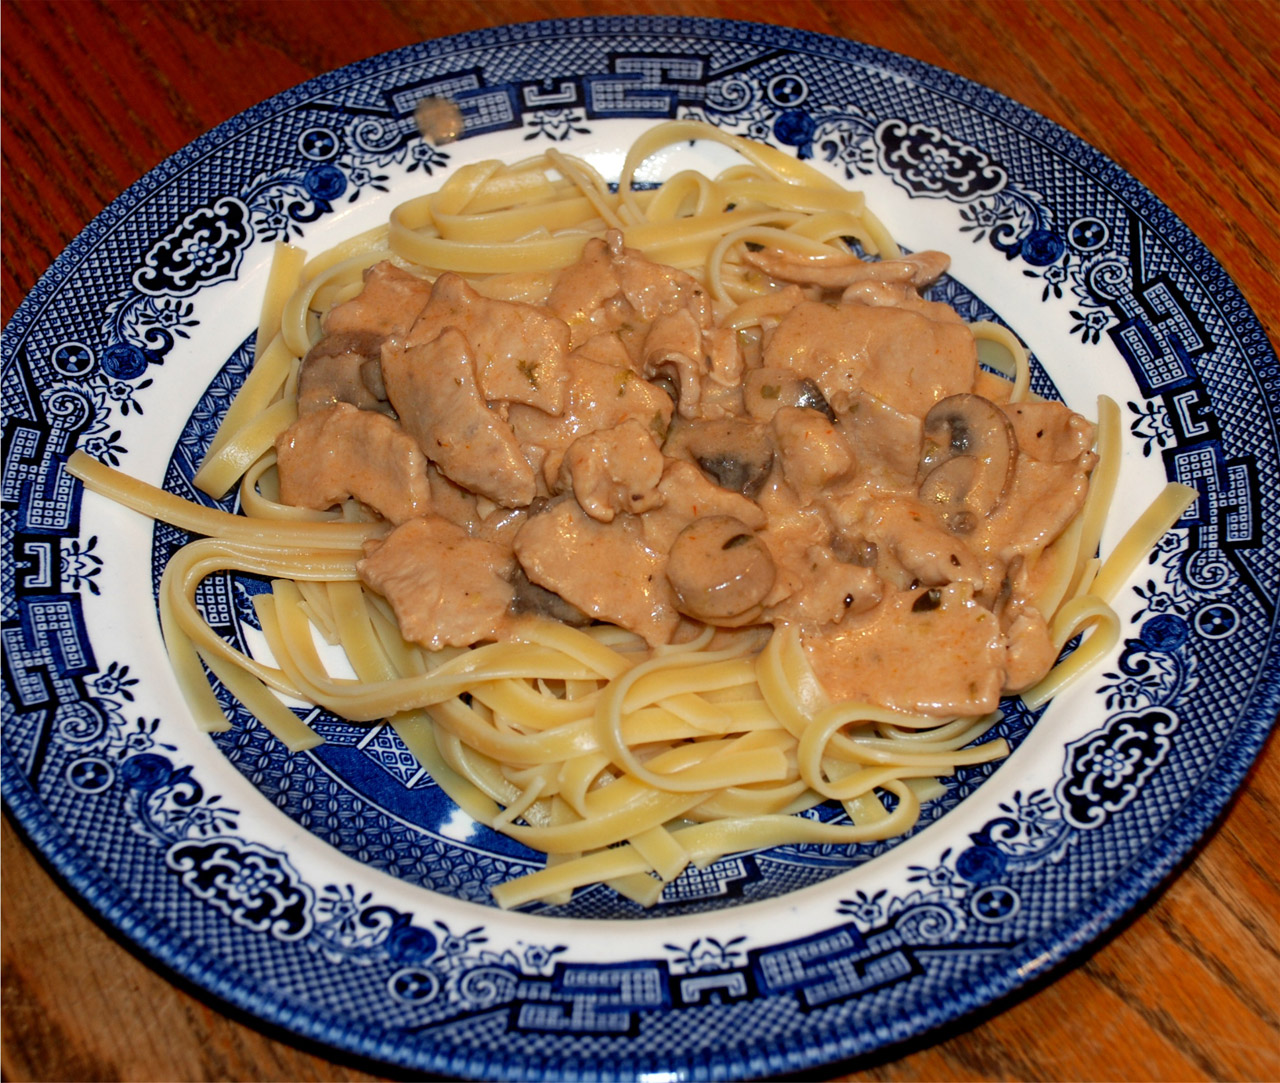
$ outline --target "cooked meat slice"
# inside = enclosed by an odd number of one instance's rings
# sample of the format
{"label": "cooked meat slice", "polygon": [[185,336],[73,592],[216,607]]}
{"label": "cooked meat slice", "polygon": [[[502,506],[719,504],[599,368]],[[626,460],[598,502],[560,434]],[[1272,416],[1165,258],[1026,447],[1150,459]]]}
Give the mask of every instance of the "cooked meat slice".
{"label": "cooked meat slice", "polygon": [[516,403],[510,407],[508,417],[517,439],[530,453],[541,457],[544,478],[552,488],[559,473],[564,452],[576,438],[590,433],[617,428],[632,419],[658,440],[665,438],[674,410],[672,400],[666,393],[631,370],[575,354],[564,412],[558,418]]}
{"label": "cooked meat slice", "polygon": [[725,388],[739,388],[743,380],[745,360],[738,330],[727,327],[718,327],[704,332],[703,341],[706,357],[709,381]]}
{"label": "cooked meat slice", "polygon": [[416,442],[388,417],[342,402],[301,417],[275,441],[281,500],[288,505],[324,510],[353,497],[395,524],[426,513],[431,508],[430,487],[426,472],[427,462]]}
{"label": "cooked meat slice", "polygon": [[1092,450],[1095,436],[1095,426],[1082,416],[1071,411],[1065,404],[1055,401],[1004,403],[1001,408],[1012,423],[1020,451],[1040,461],[1055,462],[1073,461]]}
{"label": "cooked meat slice", "polygon": [[431,282],[403,270],[391,262],[383,261],[366,271],[363,289],[357,296],[333,308],[326,317],[324,325],[327,334],[350,332],[371,334],[381,338],[406,332],[427,302],[432,286]]}
{"label": "cooked meat slice", "polygon": [[908,712],[942,717],[983,715],[997,708],[1005,677],[1005,646],[996,616],[974,601],[970,587],[955,584],[888,594],[876,607],[817,632],[806,631],[803,644],[821,684],[833,698],[865,701]]}
{"label": "cooked meat slice", "polygon": [[[298,413],[303,415],[324,409],[338,402],[347,402],[362,409],[389,412],[384,393],[378,394],[382,386],[379,369],[381,337],[370,332],[339,332],[327,334],[316,343],[303,359],[298,376]],[[373,374],[376,379],[373,387],[366,379],[366,374]]]}
{"label": "cooked meat slice", "polygon": [[839,528],[851,544],[871,543],[877,555],[877,571],[884,577],[903,585],[912,582],[933,586],[954,582],[967,583],[977,593],[987,586],[988,571],[985,564],[962,538],[949,531],[917,499],[903,495],[870,501],[863,506],[859,516],[848,518],[842,506],[832,509]]}
{"label": "cooked meat slice", "polygon": [[1032,559],[1056,539],[1080,510],[1088,493],[1089,474],[1096,463],[1096,453],[1088,451],[1069,461],[1042,461],[1025,454],[1018,459],[1009,493],[993,515],[981,521],[978,529],[983,543],[999,559],[1010,560],[1018,554]]}
{"label": "cooked meat slice", "polygon": [[935,251],[924,251],[892,259],[866,261],[852,254],[835,254],[814,257],[765,247],[757,251],[744,250],[742,259],[776,280],[807,285],[815,285],[825,289],[841,289],[859,282],[902,283],[918,288],[928,287],[948,269],[950,258],[946,254]]}
{"label": "cooked meat slice", "polygon": [[693,315],[701,328],[709,327],[711,323],[711,309],[710,300],[701,284],[689,274],[674,267],[654,263],[637,251],[623,246],[621,233],[612,231],[606,235],[615,273],[623,295],[642,320],[653,321],[661,314],[687,308]]}
{"label": "cooked meat slice", "polygon": [[842,292],[841,299],[844,303],[855,303],[883,307],[892,307],[912,311],[932,320],[963,325],[964,321],[956,311],[947,304],[929,300],[923,297],[910,284],[867,281],[854,284]]}
{"label": "cooked meat slice", "polygon": [[776,447],[786,481],[802,500],[812,500],[827,483],[851,473],[855,464],[854,455],[848,441],[825,415],[816,410],[785,406],[774,414],[772,422]]}
{"label": "cooked meat slice", "polygon": [[468,535],[461,527],[430,514],[398,526],[388,537],[370,548],[356,568],[363,582],[386,598],[393,608],[403,637],[435,651],[447,646],[461,647],[497,638],[503,631],[515,593],[510,580],[515,572],[515,561],[500,547]]}
{"label": "cooked meat slice", "polygon": [[514,538],[531,512],[528,508],[509,509],[495,506],[480,520],[474,529],[469,531],[472,535],[491,542],[509,552],[512,550]]}
{"label": "cooked meat slice", "polygon": [[620,511],[640,515],[662,502],[657,488],[662,476],[664,460],[650,432],[633,419],[616,428],[603,430],[580,437],[571,444],[561,464],[561,487],[572,491],[577,502],[592,518],[605,523],[611,522]]}
{"label": "cooked meat slice", "polygon": [[596,333],[615,330],[630,318],[648,324],[662,314],[688,308],[702,328],[711,326],[710,302],[703,287],[687,272],[653,262],[636,250],[625,247],[621,233],[611,229],[603,239],[596,238],[587,242],[579,262],[562,272],[547,301],[547,307],[572,327],[575,347]]}
{"label": "cooked meat slice", "polygon": [[600,333],[591,335],[573,350],[570,359],[571,365],[575,368],[584,360],[605,364],[615,368],[632,371],[638,367],[619,335],[612,333]]}
{"label": "cooked meat slice", "polygon": [[444,475],[436,465],[428,463],[427,474],[431,487],[432,503],[432,513],[455,523],[472,535],[477,535],[482,518],[478,509],[478,497]]}
{"label": "cooked meat slice", "polygon": [[364,385],[379,401],[382,408],[390,412],[385,386],[381,370],[381,356],[379,348],[378,355],[365,361],[361,367],[361,378]]}
{"label": "cooked meat slice", "polygon": [[983,542],[1001,559],[1010,560],[1019,555],[1031,559],[1056,539],[1082,507],[1088,492],[1090,475],[1099,460],[1093,449],[1095,430],[1093,424],[1058,402],[1024,402],[997,407],[1010,421],[1020,448],[1009,491],[994,515],[983,522]]}
{"label": "cooked meat slice", "polygon": [[702,331],[695,316],[686,308],[669,313],[660,313],[650,326],[642,347],[643,375],[650,379],[662,375],[674,380],[677,391],[675,398],[681,416],[694,419],[700,415],[702,381],[709,371],[704,351]]}
{"label": "cooked meat slice", "polygon": [[391,343],[384,344],[382,366],[388,394],[404,428],[445,475],[458,484],[505,507],[527,506],[537,495],[533,471],[505,420],[485,403],[477,386],[472,356],[462,333],[449,327],[437,337],[420,345],[404,347]]}
{"label": "cooked meat slice", "polygon": [[570,330],[572,348],[577,348],[596,335],[613,331],[632,314],[632,309],[623,297],[608,245],[602,238],[593,238],[586,243],[580,261],[561,271],[547,299],[546,308],[567,324]]}
{"label": "cooked meat slice", "polygon": [[663,572],[666,559],[647,548],[633,520],[623,516],[606,525],[590,517],[572,500],[560,500],[543,513],[531,516],[515,539],[515,554],[531,581],[553,592],[591,617],[634,631],[653,646],[669,642],[680,622],[671,591]]}
{"label": "cooked meat slice", "polygon": [[848,413],[856,391],[863,389],[901,412],[922,416],[940,399],[972,389],[977,368],[976,345],[971,331],[962,323],[935,320],[906,309],[858,304],[829,304],[805,301],[785,315],[766,344],[763,355],[766,366],[784,368],[814,381],[839,416]]}
{"label": "cooked meat slice", "polygon": [[913,485],[921,452],[923,423],[921,417],[898,410],[865,391],[858,391],[850,400],[849,409],[840,420],[840,428],[849,440],[861,473],[894,477]]}
{"label": "cooked meat slice", "polygon": [[528,304],[484,298],[456,274],[446,272],[437,279],[428,302],[404,341],[407,348],[432,342],[447,328],[457,329],[468,343],[482,397],[489,402],[525,403],[553,415],[562,412],[569,373],[566,363],[570,333],[565,323],[544,310]]}
{"label": "cooked meat slice", "polygon": [[816,544],[804,552],[804,574],[797,589],[766,610],[765,619],[771,621],[803,622],[806,626],[838,623],[848,615],[865,611],[878,603],[883,596],[884,583],[871,568],[843,561],[829,548]]}
{"label": "cooked meat slice", "polygon": [[1034,685],[1046,675],[1056,662],[1059,651],[1053,641],[1047,621],[1036,607],[1025,599],[1016,596],[1011,604],[1005,606],[1000,616],[1006,643],[1004,692],[1008,694],[1020,692]]}

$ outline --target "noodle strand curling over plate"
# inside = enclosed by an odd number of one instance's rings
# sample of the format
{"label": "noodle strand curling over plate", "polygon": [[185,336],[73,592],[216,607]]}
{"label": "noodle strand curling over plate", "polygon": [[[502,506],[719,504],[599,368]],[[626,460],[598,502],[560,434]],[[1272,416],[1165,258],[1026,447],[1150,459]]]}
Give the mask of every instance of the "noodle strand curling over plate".
{"label": "noodle strand curling over plate", "polygon": [[[1278,584],[1276,357],[1235,287],[1185,227],[1134,180],[1068,133],[997,94],[925,65],[853,43],[751,24],[661,18],[546,22],[469,34],[390,53],[306,83],[221,126],[153,171],[98,217],[41,281],[4,331],[5,451],[4,798],[31,838],[78,893],[151,955],[223,1001],[334,1048],[418,1071],[465,1077],[735,1078],[801,1071],[916,1036],[995,1000],[1082,947],[1149,893],[1213,822],[1263,743],[1280,701],[1272,642]],[[1099,546],[1105,558],[1138,512],[1170,481],[1198,494],[1113,597],[1121,638],[1101,663],[1045,707],[1007,698],[990,736],[1008,742],[1009,758],[960,767],[929,795],[908,834],[871,843],[793,842],[688,868],[647,908],[601,884],[510,912],[493,904],[492,886],[542,866],[542,856],[462,813],[389,724],[354,725],[304,703],[293,709],[324,743],[292,753],[217,682],[229,730],[199,733],[167,663],[155,610],[164,566],[189,536],[87,493],[66,469],[74,450],[187,499],[213,505],[193,480],[253,359],[258,310],[278,241],[318,253],[384,222],[391,206],[433,190],[470,163],[560,149],[616,180],[628,148],[661,120],[693,120],[767,146],[859,192],[906,251],[946,251],[951,269],[929,292],[970,320],[1004,325],[1031,349],[1031,390],[1094,417],[1099,395],[1115,401],[1123,419],[1115,508]],[[261,652],[265,633],[254,604],[268,584],[254,575],[211,575],[196,591],[202,617],[230,644]],[[460,139],[424,141],[415,114],[424,97],[452,100],[461,114]],[[661,155],[642,179],[723,164],[702,142]],[[841,806],[818,805],[802,816],[841,823]]]}

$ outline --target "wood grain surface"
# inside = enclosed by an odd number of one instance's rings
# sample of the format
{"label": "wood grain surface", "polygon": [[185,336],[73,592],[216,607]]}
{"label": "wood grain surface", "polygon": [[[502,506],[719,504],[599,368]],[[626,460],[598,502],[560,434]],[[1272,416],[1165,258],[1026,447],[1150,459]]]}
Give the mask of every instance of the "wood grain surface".
{"label": "wood grain surface", "polygon": [[[1280,292],[1278,215],[1280,6],[1273,2],[1088,2],[745,0],[488,0],[333,0],[329,2],[129,2],[6,0],[0,7],[3,187],[2,314],[5,321],[64,246],[122,190],[197,135],[258,101],[326,70],[423,39],[504,23],[582,14],[677,13],[779,23],[864,41],[930,62],[1000,90],[1084,137],[1143,182],[1194,230],[1235,279],[1274,342]],[[1078,960],[983,1015],[863,1062],[821,1068],[811,1079],[1280,1079],[1280,757],[1272,741],[1219,825],[1162,892]],[[4,1080],[348,1080],[384,1078],[376,1066],[351,1064],[225,1013],[133,955],[66,895],[6,819],[2,826],[3,908],[2,1075]]]}

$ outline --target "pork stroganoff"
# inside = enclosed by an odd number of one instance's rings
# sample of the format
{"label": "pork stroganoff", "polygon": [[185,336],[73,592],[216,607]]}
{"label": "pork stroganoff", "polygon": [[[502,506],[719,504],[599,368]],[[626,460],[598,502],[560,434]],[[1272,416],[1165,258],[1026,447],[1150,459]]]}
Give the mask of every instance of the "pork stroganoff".
{"label": "pork stroganoff", "polygon": [[[1099,401],[1098,425],[1064,405],[1031,395],[1026,351],[1003,327],[969,324],[926,292],[949,266],[940,252],[902,253],[859,195],[777,151],[690,121],[656,126],[633,147],[615,188],[580,161],[552,152],[531,162],[464,165],[438,190],[395,207],[387,224],[314,259],[281,245],[266,299],[255,364],[194,480],[215,499],[238,490],[238,516],[186,504],[76,454],[70,468],[92,488],[201,535],[171,558],[159,596],[165,639],[198,723],[213,731],[228,726],[205,669],[293,749],[318,740],[279,696],[309,700],[357,723],[389,722],[440,785],[474,818],[548,855],[545,868],[492,888],[501,905],[561,901],[578,888],[602,883],[647,906],[688,864],[777,843],[865,841],[903,833],[956,768],[1005,756],[1004,740],[979,740],[998,720],[1002,695],[1041,703],[1111,647],[1119,627],[1107,598],[1187,503],[1188,491],[1171,486],[1102,564],[1095,555],[1118,462],[1115,403]],[[200,580],[224,572],[270,576],[273,589],[255,604],[270,655],[258,659],[215,636],[195,602]],[[731,148],[741,159],[713,179],[687,170],[648,190],[633,184],[637,167],[659,150],[700,138]],[[341,649],[352,673],[336,673],[313,642],[316,634]],[[1083,645],[1059,663],[1064,643],[1083,632]]]}
{"label": "pork stroganoff", "polygon": [[951,308],[920,296],[947,264],[937,252],[875,263],[847,257],[795,258],[764,248],[745,257],[769,281],[771,312],[753,336],[722,325],[706,289],[684,271],[651,262],[613,231],[587,242],[582,259],[556,276],[538,303],[487,298],[450,272],[431,281],[383,262],[369,270],[360,295],[332,309],[299,371],[297,420],[276,441],[281,502],[324,511],[352,498],[395,527],[384,537],[367,542],[359,578],[390,603],[405,637],[433,650],[506,638],[518,613],[533,612],[578,626],[601,620],[633,632],[653,648],[694,638],[703,625],[732,630],[794,624],[822,685],[831,696],[941,717],[984,714],[1046,674],[1058,655],[1035,597],[1048,571],[1039,558],[1082,508],[1095,458],[1093,425],[1058,402],[1007,402],[1012,385],[979,370],[974,335]]}

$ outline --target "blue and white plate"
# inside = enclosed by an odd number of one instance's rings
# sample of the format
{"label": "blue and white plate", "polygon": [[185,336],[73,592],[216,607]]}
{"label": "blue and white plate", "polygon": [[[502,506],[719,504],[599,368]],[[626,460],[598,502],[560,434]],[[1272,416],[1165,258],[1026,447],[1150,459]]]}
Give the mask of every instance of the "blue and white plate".
{"label": "blue and white plate", "polygon": [[[4,330],[4,797],[26,832],[77,892],[149,954],[226,1003],[336,1049],[451,1077],[724,1079],[799,1072],[912,1037],[997,999],[1083,946],[1142,899],[1206,831],[1258,752],[1280,704],[1274,637],[1280,538],[1276,356],[1234,285],[1187,229],[1137,182],[1078,139],[1023,107],[946,72],[854,43],[760,25],[671,18],[603,18],[508,27],[415,46],[325,75],[233,119],[165,162],[106,209],[56,262]],[[318,250],[385,219],[390,206],[481,157],[518,158],[554,144],[616,174],[624,149],[647,124],[689,116],[780,146],[859,189],[906,247],[950,251],[953,273],[936,291],[969,317],[1002,319],[1033,348],[1038,389],[1092,415],[1099,392],[1119,401],[1126,423],[1118,518],[1103,540],[1104,551],[1168,478],[1194,485],[1201,495],[1121,594],[1125,637],[1103,666],[1038,716],[1010,703],[1002,729],[1016,749],[1008,761],[954,778],[908,839],[872,847],[798,846],[732,858],[682,878],[646,913],[599,887],[562,907],[507,914],[490,904],[488,886],[535,864],[533,855],[460,815],[387,729],[313,720],[328,742],[310,754],[288,755],[244,712],[216,739],[194,732],[166,663],[153,606],[160,568],[180,536],[84,492],[62,469],[73,447],[192,498],[191,474],[245,368],[273,241]],[[200,597],[210,618],[228,637],[252,645],[252,579],[209,582]],[[464,139],[436,148],[417,138],[412,111],[425,94],[454,98],[466,119]]]}

